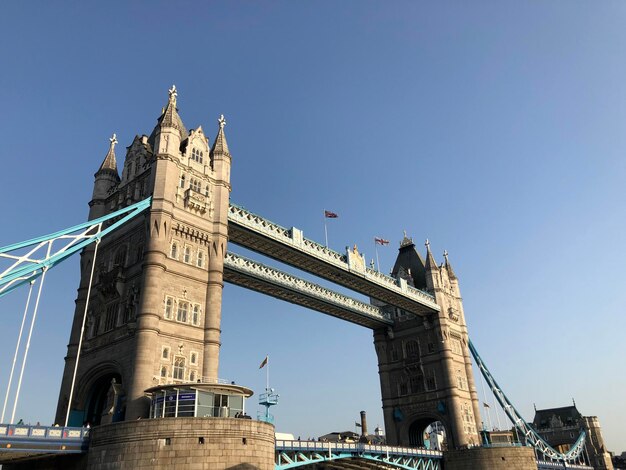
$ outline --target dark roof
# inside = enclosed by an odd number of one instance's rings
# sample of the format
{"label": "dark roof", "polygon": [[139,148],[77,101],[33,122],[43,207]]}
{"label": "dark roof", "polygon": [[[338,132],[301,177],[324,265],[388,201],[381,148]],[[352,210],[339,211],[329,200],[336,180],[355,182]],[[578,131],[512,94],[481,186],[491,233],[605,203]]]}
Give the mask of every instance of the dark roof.
{"label": "dark roof", "polygon": [[556,422],[560,421],[563,426],[575,426],[582,417],[581,413],[577,409],[575,405],[571,406],[540,410],[536,410],[533,422],[534,427],[538,429],[549,427],[552,427],[552,423],[556,418]]}
{"label": "dark roof", "polygon": [[410,272],[415,288],[422,289],[426,288],[426,282],[424,261],[415,248],[415,244],[411,242],[407,243],[403,243],[401,246],[393,268],[391,275],[396,278],[402,267],[405,271]]}

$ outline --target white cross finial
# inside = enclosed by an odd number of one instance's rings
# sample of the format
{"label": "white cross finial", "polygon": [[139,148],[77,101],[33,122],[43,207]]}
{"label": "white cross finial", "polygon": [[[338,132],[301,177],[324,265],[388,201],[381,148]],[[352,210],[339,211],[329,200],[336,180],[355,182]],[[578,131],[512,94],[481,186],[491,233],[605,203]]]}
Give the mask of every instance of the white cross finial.
{"label": "white cross finial", "polygon": [[111,148],[114,149],[115,146],[118,142],[117,138],[115,133],[113,133],[112,137],[109,139],[111,144]]}
{"label": "white cross finial", "polygon": [[448,254],[447,250],[444,250],[443,255],[445,259],[446,263],[447,265],[448,263]]}
{"label": "white cross finial", "polygon": [[425,244],[425,245],[429,251],[430,248],[430,243],[429,239],[426,239]]}
{"label": "white cross finial", "polygon": [[177,95],[176,85],[172,85],[172,87],[168,90],[170,99],[176,99]]}
{"label": "white cross finial", "polygon": [[223,114],[221,114],[219,119],[218,120],[218,124],[219,122],[220,129],[222,129],[224,128],[226,124],[226,120]]}

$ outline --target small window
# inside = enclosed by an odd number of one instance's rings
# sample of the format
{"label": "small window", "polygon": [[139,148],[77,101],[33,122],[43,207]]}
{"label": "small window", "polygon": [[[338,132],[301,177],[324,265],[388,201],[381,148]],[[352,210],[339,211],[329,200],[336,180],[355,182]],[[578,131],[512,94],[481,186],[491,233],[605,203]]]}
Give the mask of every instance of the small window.
{"label": "small window", "polygon": [[196,373],[195,371],[191,371],[189,375],[189,381],[191,382],[195,382],[196,380]]}
{"label": "small window", "polygon": [[197,257],[197,266],[201,268],[204,267],[204,252],[200,251],[199,250]]}
{"label": "small window", "polygon": [[175,241],[173,244],[172,242],[171,248],[170,257],[174,259],[178,259],[178,245]]}
{"label": "small window", "polygon": [[178,304],[177,317],[177,321],[186,323],[187,321],[188,309],[188,303],[181,300]]}
{"label": "small window", "polygon": [[197,354],[196,352],[192,352],[190,355],[190,364],[192,365],[196,365],[197,363]]}
{"label": "small window", "polygon": [[167,368],[166,366],[162,366],[160,372],[160,374],[162,378],[166,378],[167,376]]}
{"label": "small window", "polygon": [[165,307],[164,318],[166,319],[170,319],[172,318],[173,304],[173,299],[170,297],[166,297],[165,303]]}
{"label": "small window", "polygon": [[186,263],[190,263],[191,261],[191,248],[187,246],[186,246],[184,250],[184,262]]}
{"label": "small window", "polygon": [[162,350],[162,359],[169,359],[170,352],[170,348],[166,346],[164,346]]}
{"label": "small window", "polygon": [[192,323],[194,326],[198,326],[200,321],[200,307],[197,303],[193,306],[192,317]]}
{"label": "small window", "polygon": [[179,182],[180,187],[184,189],[185,187],[185,176],[183,173],[180,178],[180,184]]}

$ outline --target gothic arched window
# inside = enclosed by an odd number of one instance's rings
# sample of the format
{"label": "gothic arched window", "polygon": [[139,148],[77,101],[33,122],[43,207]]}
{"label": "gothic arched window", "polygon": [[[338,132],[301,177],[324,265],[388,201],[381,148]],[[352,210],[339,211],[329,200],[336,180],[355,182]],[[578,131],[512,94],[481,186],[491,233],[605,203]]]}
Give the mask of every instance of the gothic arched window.
{"label": "gothic arched window", "polygon": [[184,262],[186,263],[190,263],[191,259],[191,248],[187,246],[186,246],[184,250]]}
{"label": "gothic arched window", "polygon": [[178,259],[178,245],[175,241],[171,246],[171,250],[170,257],[174,259]]}
{"label": "gothic arched window", "polygon": [[180,301],[178,302],[177,317],[177,321],[186,323],[187,321],[188,309],[188,302]]}
{"label": "gothic arched window", "polygon": [[419,347],[418,342],[414,340],[411,340],[406,343],[406,353],[407,357],[419,357]]}
{"label": "gothic arched window", "polygon": [[173,378],[177,380],[184,380],[185,362],[185,358],[181,357],[177,357],[175,360],[174,364],[173,373]]}

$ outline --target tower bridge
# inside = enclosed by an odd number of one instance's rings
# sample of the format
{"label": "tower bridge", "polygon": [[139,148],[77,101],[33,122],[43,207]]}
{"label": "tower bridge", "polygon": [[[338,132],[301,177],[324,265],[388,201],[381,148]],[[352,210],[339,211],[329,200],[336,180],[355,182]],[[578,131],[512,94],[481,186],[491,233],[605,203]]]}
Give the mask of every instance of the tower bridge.
{"label": "tower bridge", "polygon": [[[583,434],[569,451],[557,452],[521,417],[498,386],[469,340],[458,279],[446,253],[438,265],[428,243],[424,257],[405,234],[390,276],[369,268],[356,246],[339,253],[305,237],[299,228],[285,228],[230,202],[232,156],[227,143],[222,115],[212,145],[201,127],[187,130],[178,112],[176,88],[171,87],[167,104],[150,135],[136,136],[127,150],[121,174],[118,170],[115,134],[95,177],[87,224],[1,249],[0,295],[22,284],[43,286],[46,272],[79,249],[81,276],[56,415],[69,435],[76,436],[70,450],[84,453],[88,442],[87,460],[77,461],[75,468],[195,468],[232,469],[244,464],[264,470],[303,467],[316,468],[491,469],[535,470],[541,460],[566,464],[593,463],[597,469],[609,469],[604,450],[594,447],[599,441]],[[218,379],[223,282],[229,282],[372,329],[377,357],[387,443],[385,448],[362,443],[349,446],[288,442],[276,443],[271,423],[240,418],[249,389]],[[472,363],[473,356],[493,392],[527,446],[501,448],[485,446]],[[58,431],[11,424],[0,437],[0,461],[15,460],[21,444],[24,458],[52,450],[63,453],[68,443],[47,439]],[[371,298],[369,304],[228,251],[229,241]],[[448,452],[427,451],[425,433],[434,426],[445,431]],[[51,249],[56,241],[72,239],[56,253]],[[90,433],[79,432],[86,421],[94,426]]]}

